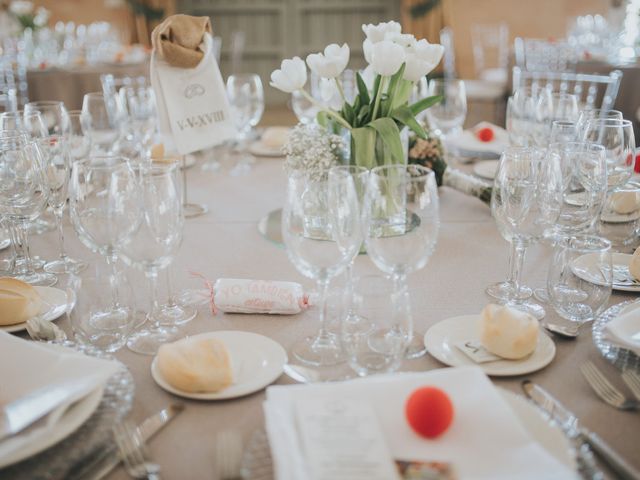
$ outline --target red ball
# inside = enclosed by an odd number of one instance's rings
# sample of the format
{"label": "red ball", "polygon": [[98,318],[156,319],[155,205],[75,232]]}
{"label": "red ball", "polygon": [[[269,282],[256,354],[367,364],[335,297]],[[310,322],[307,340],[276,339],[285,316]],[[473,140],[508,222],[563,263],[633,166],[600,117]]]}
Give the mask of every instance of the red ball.
{"label": "red ball", "polygon": [[409,397],[405,405],[405,414],[408,422],[412,429],[418,434],[424,437],[432,439],[437,437],[444,433],[452,423],[454,412],[453,405],[448,395],[441,389],[434,387],[422,387],[415,390]]}
{"label": "red ball", "polygon": [[476,134],[479,140],[483,142],[489,142],[493,140],[494,138],[494,133],[492,129],[487,127],[483,128],[481,128]]}

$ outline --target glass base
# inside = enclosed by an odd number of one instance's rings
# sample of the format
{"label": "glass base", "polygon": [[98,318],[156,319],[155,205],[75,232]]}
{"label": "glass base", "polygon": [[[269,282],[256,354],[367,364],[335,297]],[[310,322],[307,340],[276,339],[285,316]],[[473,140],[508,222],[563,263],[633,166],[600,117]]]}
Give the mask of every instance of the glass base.
{"label": "glass base", "polygon": [[24,274],[12,275],[13,278],[17,279],[34,286],[44,286],[48,287],[52,286],[56,284],[58,279],[55,274],[45,273],[33,272],[28,274]]}
{"label": "glass base", "polygon": [[521,300],[526,300],[532,296],[532,292],[531,288],[521,285],[519,294],[516,296],[513,288],[513,284],[509,282],[500,282],[488,286],[485,290],[486,294],[501,301],[506,301],[514,299]]}
{"label": "glass base", "polygon": [[174,328],[160,327],[154,327],[153,329],[134,332],[129,338],[127,342],[127,347],[133,352],[146,355],[155,355],[158,351],[161,345],[177,340],[178,336],[178,329]]}
{"label": "glass base", "polygon": [[45,272],[56,274],[63,274],[68,273],[77,274],[81,272],[87,268],[88,264],[83,261],[74,259],[70,257],[65,257],[64,259],[62,258],[55,260],[49,262],[44,265]]}
{"label": "glass base", "polygon": [[521,302],[523,303],[511,304],[506,304],[511,307],[522,311],[528,313],[536,318],[536,319],[541,320],[545,317],[546,313],[545,309],[541,306],[537,304],[530,302]]}
{"label": "glass base", "polygon": [[295,358],[307,365],[320,366],[330,366],[339,364],[346,361],[346,357],[344,351],[336,340],[335,336],[331,335],[327,338],[311,337],[305,338],[297,342],[292,349],[292,353]]}
{"label": "glass base", "polygon": [[536,300],[543,303],[549,303],[549,297],[548,292],[546,288],[538,288],[534,290],[533,295]]}
{"label": "glass base", "polygon": [[413,336],[407,347],[405,355],[405,359],[414,359],[419,358],[425,355],[427,351],[424,341],[424,334],[414,332]]}
{"label": "glass base", "polygon": [[208,211],[208,207],[203,204],[199,204],[187,203],[183,205],[183,209],[184,217],[188,218],[192,218],[200,216],[206,214]]}
{"label": "glass base", "polygon": [[55,220],[49,220],[45,217],[41,217],[29,223],[28,228],[28,235],[37,235],[55,230],[56,226]]}
{"label": "glass base", "polygon": [[172,326],[186,324],[195,318],[197,314],[197,310],[195,308],[188,306],[182,306],[175,303],[160,305],[158,313],[155,318],[161,325]]}
{"label": "glass base", "polygon": [[342,381],[353,379],[358,375],[345,363],[327,367],[303,365],[291,363],[286,363],[283,369],[285,374],[296,382],[305,383],[316,383]]}

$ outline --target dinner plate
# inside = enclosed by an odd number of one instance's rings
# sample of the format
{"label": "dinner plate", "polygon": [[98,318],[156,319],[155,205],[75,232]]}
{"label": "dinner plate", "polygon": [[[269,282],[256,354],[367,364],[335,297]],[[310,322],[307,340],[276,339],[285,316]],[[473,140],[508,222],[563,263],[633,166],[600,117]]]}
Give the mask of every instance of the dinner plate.
{"label": "dinner plate", "polygon": [[606,330],[606,325],[620,315],[636,309],[640,308],[640,301],[617,303],[606,310],[593,322],[592,333],[594,343],[603,356],[620,370],[633,370],[640,375],[640,356],[636,355],[633,351],[611,341],[610,336]]}
{"label": "dinner plate", "polygon": [[171,386],[162,376],[157,365],[157,355],[151,365],[151,373],[154,380],[160,387],[169,392],[185,398],[203,400],[221,400],[239,397],[253,393],[262,389],[276,380],[283,373],[283,367],[287,361],[287,353],[280,344],[269,338],[252,332],[234,331],[215,331],[192,336],[191,339],[199,339],[214,338],[223,342],[228,350],[231,364],[233,384],[217,393],[192,393],[179,390]]}
{"label": "dinner plate", "polygon": [[251,154],[255,156],[270,157],[281,157],[285,155],[283,155],[281,147],[276,147],[276,148],[265,145],[262,141],[256,141],[251,144],[248,149]]}
{"label": "dinner plate", "polygon": [[[629,266],[632,255],[621,253],[612,253],[613,279],[613,289],[628,292],[640,292],[640,281],[634,278],[629,271]],[[572,272],[578,277],[589,282],[599,285],[603,285],[603,278],[598,261],[599,253],[589,253],[576,258],[571,265]]]}
{"label": "dinner plate", "polygon": [[[70,406],[60,418],[60,419],[49,428],[45,428],[31,433],[32,437],[29,441],[5,455],[0,455],[0,468],[16,463],[32,456],[56,444],[71,434],[81,426],[93,413],[100,403],[103,395],[103,387],[100,387]],[[7,442],[18,442],[22,439],[19,434],[0,442],[4,445]]]}
{"label": "dinner plate", "polygon": [[[527,433],[551,455],[573,471],[577,471],[576,452],[568,438],[558,425],[552,422],[534,405],[522,396],[498,387],[499,393],[507,403]],[[268,436],[264,430],[260,429],[254,432],[244,453],[242,461],[243,479],[248,480],[270,480],[274,478],[272,458]]]}
{"label": "dinner plate", "polygon": [[473,168],[473,171],[476,175],[486,179],[493,180],[495,177],[499,163],[499,160],[484,160],[486,161],[481,161],[475,164]]}
{"label": "dinner plate", "polygon": [[476,363],[456,347],[456,343],[472,340],[479,341],[480,335],[480,315],[463,315],[446,319],[432,326],[426,333],[424,337],[424,342],[428,352],[438,360],[443,363],[450,366],[461,366],[472,365],[480,367],[488,376],[508,376],[521,375],[534,372],[547,366],[554,358],[556,349],[552,340],[541,329],[538,336],[538,343],[533,353],[524,359],[516,360],[502,359],[484,363]]}
{"label": "dinner plate", "polygon": [[[40,296],[42,300],[42,305],[38,315],[43,317],[46,321],[51,321],[55,320],[65,313],[67,308],[67,295],[65,291],[54,287],[49,287],[35,286],[34,288]],[[0,326],[0,329],[9,333],[21,331],[26,329],[26,322],[5,326]]]}
{"label": "dinner plate", "polygon": [[617,213],[613,211],[608,211],[601,214],[600,219],[602,222],[611,223],[628,223],[640,219],[640,211],[635,211],[631,213],[627,214],[623,214]]}

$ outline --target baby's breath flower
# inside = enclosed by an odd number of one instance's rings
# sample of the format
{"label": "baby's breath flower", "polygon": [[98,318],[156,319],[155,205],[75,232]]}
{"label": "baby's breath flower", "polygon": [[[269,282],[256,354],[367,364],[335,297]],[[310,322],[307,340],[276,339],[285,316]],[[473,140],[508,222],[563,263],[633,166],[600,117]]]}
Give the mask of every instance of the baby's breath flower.
{"label": "baby's breath flower", "polygon": [[283,152],[286,157],[284,165],[287,174],[296,170],[304,170],[309,171],[314,170],[327,169],[338,164],[341,157],[341,152],[344,148],[344,144],[341,137],[330,133],[321,127],[314,125],[304,125],[300,124],[293,128],[283,148]]}

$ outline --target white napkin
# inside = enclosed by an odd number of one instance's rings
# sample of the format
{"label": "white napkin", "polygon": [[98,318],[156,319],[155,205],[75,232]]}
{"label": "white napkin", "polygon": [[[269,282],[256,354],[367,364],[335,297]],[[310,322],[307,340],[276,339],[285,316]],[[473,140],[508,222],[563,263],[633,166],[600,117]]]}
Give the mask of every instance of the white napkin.
{"label": "white napkin", "polygon": [[54,406],[48,420],[36,428],[29,428],[24,432],[6,439],[0,443],[0,458],[19,449],[32,438],[53,427],[56,421],[61,417],[68,406],[103,385],[119,368],[116,362],[91,357],[66,349],[57,348],[16,337],[0,330],[0,405],[10,403],[26,395],[49,386],[56,386],[73,383],[80,386]]}
{"label": "white napkin", "polygon": [[628,307],[624,313],[611,320],[605,327],[607,335],[610,341],[623,348],[631,350],[637,355],[640,355],[640,301],[631,308]]}
{"label": "white napkin", "polygon": [[155,52],[151,56],[151,82],[156,95],[160,130],[164,137],[171,138],[167,143],[175,145],[178,152],[182,155],[212,147],[235,137],[236,131],[230,109],[223,80],[213,54],[212,37],[205,33],[203,51],[206,53],[196,68],[177,68],[158,58]]}
{"label": "white napkin", "polygon": [[[451,147],[467,153],[485,153],[500,155],[509,145],[509,136],[506,130],[496,125],[486,122],[481,122],[472,128],[451,136],[450,138],[447,138],[447,144]],[[483,142],[476,137],[476,132],[483,128],[491,128],[494,133],[494,138],[489,142]]]}
{"label": "white napkin", "polygon": [[[264,405],[266,423],[277,480],[288,480],[306,478],[302,447],[294,420],[295,402],[325,397],[355,400],[372,405],[375,411],[391,455],[397,459],[451,462],[459,479],[548,479],[576,479],[576,474],[552,456],[531,438],[508,405],[480,368],[474,366],[434,370],[430,372],[379,376],[346,382],[312,385],[272,386],[267,389],[267,399]],[[416,388],[427,385],[439,387],[448,393],[454,405],[454,420],[448,431],[435,440],[423,439],[412,431],[405,418],[404,407],[407,398]]]}

